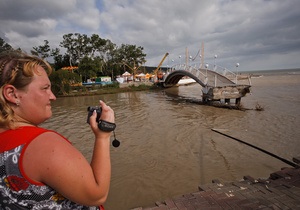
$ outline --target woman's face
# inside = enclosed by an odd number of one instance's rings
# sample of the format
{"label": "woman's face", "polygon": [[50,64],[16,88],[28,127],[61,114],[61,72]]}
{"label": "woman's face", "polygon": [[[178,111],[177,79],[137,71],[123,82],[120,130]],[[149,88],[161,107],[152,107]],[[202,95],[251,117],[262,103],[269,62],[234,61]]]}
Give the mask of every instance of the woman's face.
{"label": "woman's face", "polygon": [[57,100],[51,90],[51,84],[47,74],[45,70],[39,65],[36,70],[37,70],[38,74],[35,73],[32,79],[32,82],[27,86],[25,90],[18,90],[18,93],[20,104],[15,110],[15,114],[22,118],[22,119],[31,123],[37,125],[43,122],[52,116],[51,103],[52,100]]}

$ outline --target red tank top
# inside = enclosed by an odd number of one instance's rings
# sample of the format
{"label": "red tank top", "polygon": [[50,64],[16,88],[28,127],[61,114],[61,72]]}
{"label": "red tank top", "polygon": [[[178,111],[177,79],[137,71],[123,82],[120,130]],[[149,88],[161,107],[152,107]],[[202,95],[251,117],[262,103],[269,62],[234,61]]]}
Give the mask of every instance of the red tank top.
{"label": "red tank top", "polygon": [[[53,189],[50,187],[41,183],[36,183],[27,177],[23,170],[22,163],[22,155],[29,143],[39,135],[45,132],[57,132],[33,126],[25,126],[14,130],[8,130],[0,133],[0,207],[11,209],[47,209],[51,207],[51,209],[93,210],[104,209],[103,207],[88,207],[77,204],[63,197]],[[67,141],[69,142],[66,138],[62,137]]]}

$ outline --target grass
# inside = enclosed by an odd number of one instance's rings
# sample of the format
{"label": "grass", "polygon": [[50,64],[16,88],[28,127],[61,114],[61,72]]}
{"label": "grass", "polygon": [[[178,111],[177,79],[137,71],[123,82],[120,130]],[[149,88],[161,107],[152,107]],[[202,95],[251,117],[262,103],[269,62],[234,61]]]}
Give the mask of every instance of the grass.
{"label": "grass", "polygon": [[121,88],[117,85],[112,85],[100,86],[98,85],[87,87],[84,86],[76,87],[71,88],[70,92],[66,94],[58,94],[57,97],[69,97],[78,96],[95,95],[112,94],[126,92],[141,91],[150,90],[154,90],[161,89],[155,85],[150,86],[148,85],[142,84],[137,86],[133,85],[129,85],[131,86]]}

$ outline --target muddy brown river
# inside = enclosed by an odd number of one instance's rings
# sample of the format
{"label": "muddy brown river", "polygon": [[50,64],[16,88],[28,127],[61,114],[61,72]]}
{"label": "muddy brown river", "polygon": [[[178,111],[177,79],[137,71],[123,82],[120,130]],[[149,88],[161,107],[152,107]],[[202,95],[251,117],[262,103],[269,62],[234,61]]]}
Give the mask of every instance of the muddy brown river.
{"label": "muddy brown river", "polygon": [[270,173],[278,170],[286,164],[257,150],[214,132],[210,129],[221,129],[227,134],[257,146],[284,158],[290,160],[295,156],[299,156],[300,148],[299,140],[300,132],[300,76],[299,72],[287,72],[279,74],[267,74],[261,77],[252,79],[252,94],[241,99],[244,107],[252,109],[258,104],[264,107],[264,111],[247,110],[243,111],[219,108],[201,105],[192,102],[201,99],[201,86],[198,84],[176,87],[166,90],[123,93],[106,95],[58,98],[53,104],[53,117],[41,126],[58,131],[67,138],[90,160],[93,146],[93,135],[86,123],[87,111],[87,106],[98,105],[98,99],[103,100],[115,110],[117,125],[116,136],[122,144],[117,148],[111,147],[112,169],[112,175],[111,186],[108,200],[105,206],[107,210],[124,210],[142,206],[152,206],[157,201],[165,200],[166,198],[197,191],[198,185],[209,183],[213,179],[219,179],[223,181],[239,180],[245,175],[250,175],[254,177],[268,177]]}

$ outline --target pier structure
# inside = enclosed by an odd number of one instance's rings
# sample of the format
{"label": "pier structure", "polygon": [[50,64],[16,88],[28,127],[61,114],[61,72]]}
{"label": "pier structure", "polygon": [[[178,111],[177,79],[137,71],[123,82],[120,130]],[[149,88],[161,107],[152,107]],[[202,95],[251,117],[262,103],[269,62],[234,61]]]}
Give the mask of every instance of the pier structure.
{"label": "pier structure", "polygon": [[239,105],[242,97],[243,97],[248,93],[250,93],[251,82],[250,77],[246,77],[242,79],[247,79],[248,84],[239,84],[240,78],[242,77],[225,68],[213,64],[213,69],[209,69],[209,65],[207,63],[204,68],[201,64],[199,65],[195,64],[191,65],[183,64],[178,64],[169,69],[168,72],[164,75],[163,79],[159,81],[163,87],[170,87],[174,86],[184,77],[188,77],[193,79],[202,86],[202,100],[206,103],[223,100],[226,104],[230,104],[230,100],[234,99],[236,105]]}

